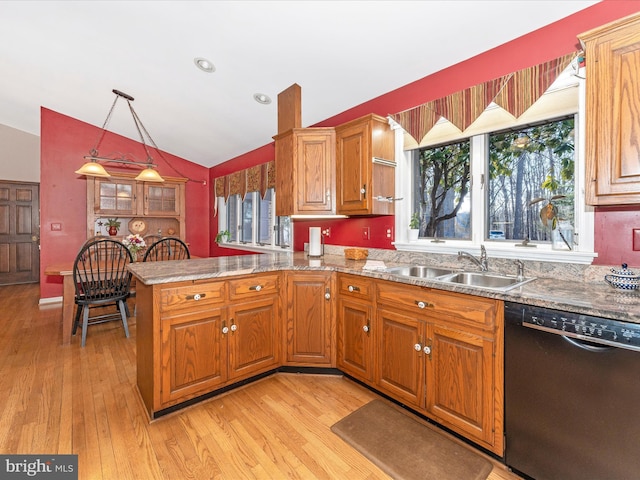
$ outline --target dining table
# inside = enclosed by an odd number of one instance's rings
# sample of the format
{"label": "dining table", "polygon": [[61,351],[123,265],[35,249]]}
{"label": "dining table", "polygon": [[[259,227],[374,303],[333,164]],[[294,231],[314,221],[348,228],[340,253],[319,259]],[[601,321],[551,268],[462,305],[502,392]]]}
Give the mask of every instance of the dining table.
{"label": "dining table", "polygon": [[73,279],[73,271],[74,261],[62,262],[49,265],[44,269],[44,274],[50,276],[63,276],[63,291],[62,314],[62,344],[67,346],[71,342],[73,322],[74,318],[75,294],[75,289]]}

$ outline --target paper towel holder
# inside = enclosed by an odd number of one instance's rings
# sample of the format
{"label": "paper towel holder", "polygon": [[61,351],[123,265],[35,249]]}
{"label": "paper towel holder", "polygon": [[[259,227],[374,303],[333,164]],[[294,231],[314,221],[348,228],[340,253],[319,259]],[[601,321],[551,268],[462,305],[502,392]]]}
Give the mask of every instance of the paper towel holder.
{"label": "paper towel holder", "polygon": [[[310,237],[309,241],[308,258],[312,259],[315,258],[322,258],[324,255],[325,246],[324,237],[321,230],[320,229],[319,235],[320,245],[320,249],[318,254],[311,254],[311,249],[312,251],[311,244],[312,243],[311,236],[311,227],[310,230]],[[313,227],[314,229],[318,229],[319,231],[319,227]]]}

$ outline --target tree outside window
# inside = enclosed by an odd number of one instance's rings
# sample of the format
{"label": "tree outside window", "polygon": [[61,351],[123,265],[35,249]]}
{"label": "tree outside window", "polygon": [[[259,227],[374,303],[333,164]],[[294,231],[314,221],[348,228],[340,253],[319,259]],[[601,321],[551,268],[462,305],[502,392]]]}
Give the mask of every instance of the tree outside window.
{"label": "tree outside window", "polygon": [[574,173],[575,169],[574,146],[574,117],[569,117],[538,125],[505,132],[491,134],[488,141],[489,157],[488,220],[486,238],[498,240],[526,240],[545,242],[550,241],[552,229],[558,220],[565,220],[574,225]]}

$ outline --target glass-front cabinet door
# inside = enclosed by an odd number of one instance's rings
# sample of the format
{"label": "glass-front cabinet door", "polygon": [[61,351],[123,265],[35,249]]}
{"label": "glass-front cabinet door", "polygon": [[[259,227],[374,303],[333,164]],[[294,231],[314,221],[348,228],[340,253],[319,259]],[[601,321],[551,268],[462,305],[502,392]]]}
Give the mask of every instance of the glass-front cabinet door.
{"label": "glass-front cabinet door", "polygon": [[164,216],[168,215],[172,216],[179,215],[180,211],[180,184],[175,184],[165,183],[161,185],[144,184],[144,215],[151,215]]}
{"label": "glass-front cabinet door", "polygon": [[96,179],[95,197],[94,208],[96,213],[124,216],[136,214],[136,182],[132,180],[110,179]]}

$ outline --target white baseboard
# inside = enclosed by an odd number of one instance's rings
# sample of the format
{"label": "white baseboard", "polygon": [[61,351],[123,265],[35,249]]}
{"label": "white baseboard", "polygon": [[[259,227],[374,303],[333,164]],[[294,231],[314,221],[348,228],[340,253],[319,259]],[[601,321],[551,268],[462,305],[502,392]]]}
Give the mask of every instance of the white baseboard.
{"label": "white baseboard", "polygon": [[39,300],[39,304],[40,306],[44,306],[53,304],[62,303],[64,297],[60,296],[58,297],[40,298]]}

